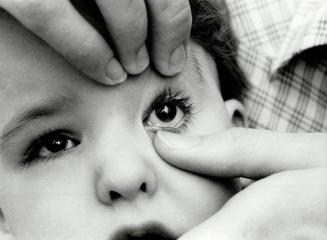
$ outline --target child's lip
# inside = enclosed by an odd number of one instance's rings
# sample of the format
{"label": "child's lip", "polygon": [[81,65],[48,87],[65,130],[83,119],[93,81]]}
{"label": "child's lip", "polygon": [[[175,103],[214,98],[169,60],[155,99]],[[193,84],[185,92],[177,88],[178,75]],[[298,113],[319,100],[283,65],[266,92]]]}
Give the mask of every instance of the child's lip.
{"label": "child's lip", "polygon": [[138,227],[127,227],[120,229],[114,233],[112,238],[109,239],[111,240],[173,240],[177,239],[177,237],[166,229],[163,225],[156,223],[147,223],[149,224],[142,225]]}

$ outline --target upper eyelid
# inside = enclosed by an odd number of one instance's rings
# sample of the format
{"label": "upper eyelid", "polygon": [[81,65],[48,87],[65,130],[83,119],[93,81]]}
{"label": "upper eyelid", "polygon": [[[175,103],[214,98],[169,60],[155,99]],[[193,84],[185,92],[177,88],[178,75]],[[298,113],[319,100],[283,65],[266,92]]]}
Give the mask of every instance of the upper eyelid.
{"label": "upper eyelid", "polygon": [[[157,92],[152,99],[153,99],[149,105],[149,106],[144,109],[146,109],[143,114],[142,118],[144,121],[146,115],[150,114],[151,112],[157,104],[161,103],[163,100],[167,100],[167,96],[170,97],[174,97],[178,96],[182,94],[185,94],[184,91],[175,88],[171,86],[164,86],[164,88]],[[187,97],[191,99],[188,95],[184,97]]]}

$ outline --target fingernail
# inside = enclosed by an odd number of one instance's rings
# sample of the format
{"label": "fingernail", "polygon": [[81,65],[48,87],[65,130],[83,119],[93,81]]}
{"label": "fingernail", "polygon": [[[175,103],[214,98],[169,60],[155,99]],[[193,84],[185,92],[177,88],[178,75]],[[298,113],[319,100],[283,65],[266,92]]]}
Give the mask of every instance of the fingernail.
{"label": "fingernail", "polygon": [[126,73],[118,61],[114,58],[112,58],[107,65],[106,72],[108,83],[113,85],[121,83],[125,81],[127,77],[127,75]]}
{"label": "fingernail", "polygon": [[136,60],[137,72],[137,73],[141,73],[142,72],[148,67],[149,63],[149,57],[147,49],[145,44],[143,44],[143,45],[139,50],[137,54]]}
{"label": "fingernail", "polygon": [[185,48],[184,44],[181,44],[180,46],[176,48],[170,57],[170,66],[169,64],[170,71],[174,72],[172,73],[177,73],[183,70],[185,62],[186,55]]}
{"label": "fingernail", "polygon": [[201,137],[195,136],[187,136],[179,134],[175,134],[170,132],[160,131],[158,131],[157,135],[162,142],[168,147],[172,149],[186,149],[193,148],[200,144],[201,142]]}

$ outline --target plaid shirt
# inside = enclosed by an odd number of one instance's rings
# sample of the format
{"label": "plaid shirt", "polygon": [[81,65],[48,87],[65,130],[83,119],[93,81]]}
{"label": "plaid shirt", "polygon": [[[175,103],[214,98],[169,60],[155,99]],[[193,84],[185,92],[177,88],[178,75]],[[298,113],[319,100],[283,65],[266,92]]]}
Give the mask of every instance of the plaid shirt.
{"label": "plaid shirt", "polygon": [[232,25],[236,35],[240,42],[238,55],[240,64],[252,86],[245,99],[245,104],[249,114],[250,127],[292,132],[327,132],[327,0],[226,0],[231,16]]}

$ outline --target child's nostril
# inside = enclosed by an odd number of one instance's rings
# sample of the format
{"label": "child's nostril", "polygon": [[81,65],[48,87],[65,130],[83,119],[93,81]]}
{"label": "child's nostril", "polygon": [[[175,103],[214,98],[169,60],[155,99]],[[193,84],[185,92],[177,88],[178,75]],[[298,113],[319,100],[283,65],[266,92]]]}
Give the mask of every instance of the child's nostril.
{"label": "child's nostril", "polygon": [[109,192],[111,200],[115,200],[121,197],[121,194],[118,193],[114,191],[110,191],[110,194]]}
{"label": "child's nostril", "polygon": [[142,183],[141,187],[140,185],[140,189],[142,192],[146,192],[147,191],[147,187],[145,183]]}

